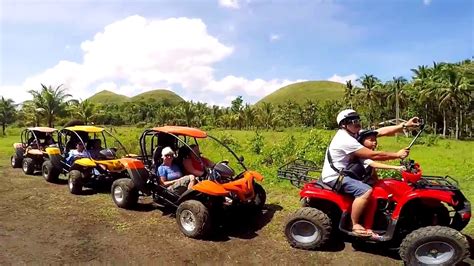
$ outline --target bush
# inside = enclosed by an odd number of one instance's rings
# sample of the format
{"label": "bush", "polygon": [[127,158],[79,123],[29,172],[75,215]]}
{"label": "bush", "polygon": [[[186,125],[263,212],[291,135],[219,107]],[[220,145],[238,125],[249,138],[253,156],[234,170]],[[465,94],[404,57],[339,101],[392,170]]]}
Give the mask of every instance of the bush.
{"label": "bush", "polygon": [[250,141],[250,148],[252,152],[256,154],[260,154],[263,152],[264,144],[264,137],[257,131],[256,131],[254,136]]}

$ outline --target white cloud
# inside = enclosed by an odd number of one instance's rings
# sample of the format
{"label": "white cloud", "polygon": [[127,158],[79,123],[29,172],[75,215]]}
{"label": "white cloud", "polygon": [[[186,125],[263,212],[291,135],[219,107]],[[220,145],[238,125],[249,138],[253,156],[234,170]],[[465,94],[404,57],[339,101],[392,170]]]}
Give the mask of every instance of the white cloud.
{"label": "white cloud", "polygon": [[330,81],[336,82],[344,84],[346,84],[346,81],[352,80],[352,84],[356,84],[356,79],[357,81],[358,77],[356,74],[352,74],[345,76],[340,76],[336,74],[327,79]]}
{"label": "white cloud", "polygon": [[270,42],[274,42],[280,40],[281,38],[282,37],[278,34],[271,34],[269,38]]}
{"label": "white cloud", "polygon": [[432,1],[433,0],[423,0],[423,4],[426,5],[430,5]]}
{"label": "white cloud", "polygon": [[[214,101],[219,102],[229,95],[257,96],[261,97],[295,81],[274,79],[268,81],[260,79],[249,80],[245,78],[228,75],[218,81],[214,76],[214,64],[223,60],[235,51],[233,47],[222,43],[216,38],[208,34],[206,25],[201,19],[178,18],[172,18],[161,20],[149,20],[140,16],[132,16],[105,26],[103,31],[98,33],[90,40],[82,42],[83,59],[81,63],[66,61],[61,61],[53,67],[26,79],[21,87],[23,92],[15,92],[14,101],[24,100],[28,95],[25,91],[34,88],[38,88],[40,83],[53,86],[64,85],[74,97],[84,99],[99,91],[105,89],[129,96],[153,89],[164,88],[175,91],[183,89],[182,96],[198,101],[210,102]],[[209,97],[203,92],[218,92],[213,97],[219,97],[218,101]]]}
{"label": "white cloud", "polygon": [[219,5],[228,8],[238,9],[240,8],[239,1],[240,0],[219,0]]}

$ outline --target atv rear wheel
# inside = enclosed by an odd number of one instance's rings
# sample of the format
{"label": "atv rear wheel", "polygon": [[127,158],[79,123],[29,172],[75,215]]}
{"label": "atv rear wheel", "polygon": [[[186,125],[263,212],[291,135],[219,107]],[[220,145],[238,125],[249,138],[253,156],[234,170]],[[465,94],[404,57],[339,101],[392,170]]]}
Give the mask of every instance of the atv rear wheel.
{"label": "atv rear wheel", "polygon": [[44,178],[47,182],[54,183],[58,181],[59,179],[60,171],[57,170],[53,165],[51,161],[47,160],[48,161],[44,161],[42,165],[42,174]]}
{"label": "atv rear wheel", "polygon": [[303,207],[290,216],[284,229],[287,240],[292,247],[309,250],[322,247],[328,240],[332,230],[332,224],[330,218],[323,212],[317,209],[309,207]]}
{"label": "atv rear wheel", "polygon": [[207,207],[202,203],[196,200],[188,200],[181,203],[178,207],[176,214],[176,219],[180,229],[182,233],[188,237],[193,238],[201,238],[207,235],[211,226],[211,222],[209,212]]}
{"label": "atv rear wheel", "polygon": [[263,208],[265,204],[266,200],[266,192],[263,187],[259,184],[258,183],[254,183],[254,189],[255,197],[252,203],[256,208],[260,212]]}
{"label": "atv rear wheel", "polygon": [[121,178],[114,181],[111,187],[111,195],[114,202],[118,207],[128,209],[132,209],[137,204],[139,196],[138,190],[136,189],[132,180],[128,178]]}
{"label": "atv rear wheel", "polygon": [[23,159],[22,168],[24,173],[30,175],[34,173],[35,167],[34,162],[32,158],[25,158]]}
{"label": "atv rear wheel", "polygon": [[449,227],[437,226],[430,226],[418,229],[407,235],[400,247],[399,254],[403,261],[408,265],[454,265],[469,256],[469,245],[467,239],[459,232]]}
{"label": "atv rear wheel", "polygon": [[22,167],[22,159],[15,154],[16,155],[11,156],[11,164],[12,168],[18,168]]}
{"label": "atv rear wheel", "polygon": [[69,172],[68,181],[68,186],[70,193],[77,195],[81,194],[82,193],[83,181],[83,176],[81,172],[77,170],[73,170]]}

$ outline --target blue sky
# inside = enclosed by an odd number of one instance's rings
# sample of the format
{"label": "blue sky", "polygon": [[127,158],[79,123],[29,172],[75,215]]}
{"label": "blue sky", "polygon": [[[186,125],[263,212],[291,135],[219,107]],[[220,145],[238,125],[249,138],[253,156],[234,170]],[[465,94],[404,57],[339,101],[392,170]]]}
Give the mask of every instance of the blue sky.
{"label": "blue sky", "polygon": [[364,74],[373,74],[384,81],[398,75],[410,78],[410,69],[420,65],[431,65],[433,61],[456,62],[474,56],[474,2],[469,0],[366,0],[329,1],[251,0],[140,0],[136,1],[26,0],[1,0],[0,18],[1,28],[0,95],[20,102],[29,98],[28,90],[40,88],[40,83],[54,86],[63,84],[74,97],[84,99],[105,88],[128,96],[158,88],[173,90],[187,100],[203,101],[211,104],[228,105],[233,98],[241,94],[245,101],[251,103],[285,85],[302,80],[332,80],[342,82],[349,79],[355,80]]}

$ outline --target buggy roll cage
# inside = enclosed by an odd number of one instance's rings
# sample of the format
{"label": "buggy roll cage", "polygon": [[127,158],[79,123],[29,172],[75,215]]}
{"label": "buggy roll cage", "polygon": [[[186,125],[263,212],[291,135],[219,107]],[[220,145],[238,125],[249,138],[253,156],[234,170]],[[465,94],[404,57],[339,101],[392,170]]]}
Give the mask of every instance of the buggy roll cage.
{"label": "buggy roll cage", "polygon": [[[38,132],[45,133],[51,133],[58,132],[58,130],[53,128],[45,127],[31,127],[23,130],[20,137],[21,139],[21,143],[23,144],[30,145],[29,140],[32,137],[28,138],[28,136],[30,132],[32,136],[38,145],[40,145],[40,143],[38,137],[36,133]],[[58,137],[59,139],[59,135],[58,133]]]}

